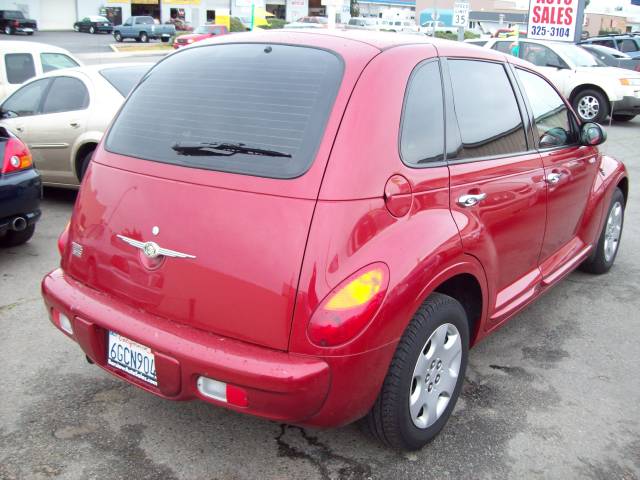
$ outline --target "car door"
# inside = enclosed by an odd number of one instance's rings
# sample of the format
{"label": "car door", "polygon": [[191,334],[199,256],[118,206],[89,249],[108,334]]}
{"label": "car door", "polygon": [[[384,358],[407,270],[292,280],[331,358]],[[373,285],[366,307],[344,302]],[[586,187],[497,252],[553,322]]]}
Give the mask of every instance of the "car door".
{"label": "car door", "polygon": [[453,216],[459,230],[465,252],[479,259],[487,274],[490,298],[488,328],[495,327],[534,296],[541,278],[538,261],[544,235],[546,211],[546,189],[542,161],[532,145],[529,122],[522,99],[515,91],[510,70],[501,62],[461,59],[449,59],[446,63],[451,84],[452,102],[447,108],[447,112],[455,112],[457,128],[447,130],[447,141],[455,146],[447,146],[450,175],[450,203]]}
{"label": "car door", "polygon": [[85,131],[88,118],[90,99],[89,90],[84,81],[76,77],[66,76],[56,76],[44,95],[39,114],[29,118],[28,123],[29,136],[28,145],[37,163],[38,168],[45,182],[49,183],[72,184],[77,183],[77,179],[73,170],[71,158],[75,141]]}
{"label": "car door", "polygon": [[50,79],[41,79],[29,83],[23,86],[6,99],[0,107],[0,125],[6,127],[28,145],[31,141],[33,131],[29,127],[30,121],[40,113],[41,106],[44,95],[51,81]]}
{"label": "car door", "polygon": [[545,234],[540,256],[540,263],[545,282],[551,283],[563,267],[568,267],[573,259],[579,258],[580,251],[590,248],[580,236],[580,228],[589,197],[598,171],[598,152],[597,148],[579,144],[578,121],[554,87],[545,79],[532,71],[516,68],[516,75],[524,92],[534,119],[534,134],[538,148],[542,157],[547,185],[548,208]]}

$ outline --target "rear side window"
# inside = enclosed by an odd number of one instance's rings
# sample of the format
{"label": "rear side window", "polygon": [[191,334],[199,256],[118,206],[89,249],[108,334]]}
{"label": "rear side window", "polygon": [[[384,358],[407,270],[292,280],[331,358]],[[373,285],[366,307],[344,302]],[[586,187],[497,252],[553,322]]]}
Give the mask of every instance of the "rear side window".
{"label": "rear side window", "polygon": [[410,79],[405,99],[401,130],[401,158],[408,165],[418,165],[443,159],[444,147],[444,132],[443,99],[439,62],[432,61],[421,65],[416,69]]}
{"label": "rear side window", "polygon": [[107,68],[100,70],[100,74],[125,98],[148,70],[149,70],[150,66],[133,66],[129,67],[119,67]]}
{"label": "rear side window", "polygon": [[635,41],[632,39],[624,39],[619,41],[619,49],[623,52],[635,52],[639,50],[639,48]]}
{"label": "rear side window", "polygon": [[71,68],[79,66],[77,62],[76,62],[68,56],[64,54],[58,53],[42,53],[40,55],[44,74],[45,73],[59,69],[67,68]]}
{"label": "rear side window", "polygon": [[42,113],[45,114],[82,110],[88,107],[89,103],[89,94],[87,89],[83,82],[75,78],[67,77],[56,77],[47,94],[43,104]]}
{"label": "rear side window", "polygon": [[514,92],[504,67],[500,64],[480,61],[460,60],[450,60],[449,64],[455,109],[463,145],[455,158],[461,159],[504,155],[527,151],[526,138],[522,119]]}
{"label": "rear side window", "polygon": [[494,44],[492,48],[495,50],[508,54],[512,54],[512,50],[514,42],[512,41],[499,41]]}
{"label": "rear side window", "polygon": [[[111,152],[143,159],[197,168],[275,178],[294,178],[305,173],[312,163],[318,148],[342,78],[343,64],[339,57],[327,51],[306,47],[257,44],[227,44],[192,48],[175,54],[160,62],[131,94],[113,125],[106,141],[106,148]],[[180,120],[176,120],[175,112],[182,112]]]}
{"label": "rear side window", "polygon": [[548,82],[532,73],[517,68],[517,74],[522,84],[532,110],[535,121],[535,125],[541,148],[553,148],[573,144],[576,139],[571,126],[570,113],[563,100]]}
{"label": "rear side window", "polygon": [[26,54],[21,53],[17,54],[5,54],[5,63],[7,79],[10,84],[20,84],[35,76],[35,66],[32,54]]}

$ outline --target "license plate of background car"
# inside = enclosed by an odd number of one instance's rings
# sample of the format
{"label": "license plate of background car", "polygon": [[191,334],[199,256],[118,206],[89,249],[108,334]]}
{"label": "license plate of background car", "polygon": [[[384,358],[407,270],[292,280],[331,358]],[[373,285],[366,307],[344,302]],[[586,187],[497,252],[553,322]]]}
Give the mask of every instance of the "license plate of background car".
{"label": "license plate of background car", "polygon": [[150,348],[127,338],[113,331],[109,331],[109,338],[107,354],[107,361],[110,366],[128,373],[152,385],[157,386],[157,381],[155,367],[155,358]]}

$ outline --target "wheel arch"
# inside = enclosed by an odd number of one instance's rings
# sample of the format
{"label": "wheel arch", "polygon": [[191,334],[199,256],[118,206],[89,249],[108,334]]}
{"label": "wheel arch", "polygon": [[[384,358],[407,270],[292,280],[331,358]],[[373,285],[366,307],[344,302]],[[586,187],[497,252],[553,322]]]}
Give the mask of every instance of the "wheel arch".
{"label": "wheel arch", "polygon": [[79,171],[80,173],[81,163],[84,158],[89,152],[93,151],[97,148],[98,142],[93,140],[88,140],[77,148],[76,152],[74,156],[73,166],[75,175],[80,183]]}
{"label": "wheel arch", "polygon": [[625,203],[625,205],[627,204],[629,191],[629,186],[628,177],[624,176],[619,180],[617,184],[617,188],[618,188],[622,191]]}

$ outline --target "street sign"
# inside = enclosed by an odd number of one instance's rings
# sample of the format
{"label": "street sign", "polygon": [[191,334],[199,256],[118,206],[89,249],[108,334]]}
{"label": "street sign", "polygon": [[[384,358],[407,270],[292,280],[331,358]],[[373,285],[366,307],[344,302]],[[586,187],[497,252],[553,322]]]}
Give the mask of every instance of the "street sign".
{"label": "street sign", "polygon": [[579,6],[580,0],[530,0],[528,23],[528,38],[532,39],[574,42],[577,23],[579,15]]}
{"label": "street sign", "polygon": [[469,23],[469,2],[455,2],[454,5],[453,11],[452,26],[463,27],[467,27]]}

